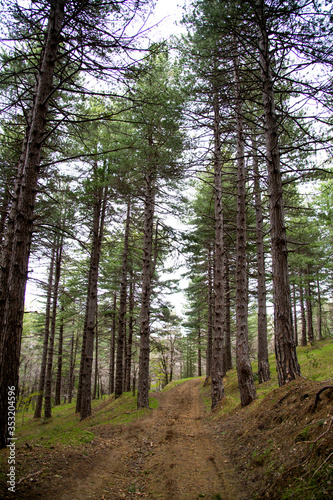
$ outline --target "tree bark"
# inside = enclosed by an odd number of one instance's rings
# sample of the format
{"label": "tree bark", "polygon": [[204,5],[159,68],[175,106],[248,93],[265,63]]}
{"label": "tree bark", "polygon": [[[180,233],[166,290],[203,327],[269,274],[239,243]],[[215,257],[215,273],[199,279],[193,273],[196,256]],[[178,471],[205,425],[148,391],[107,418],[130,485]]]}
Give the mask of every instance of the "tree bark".
{"label": "tree bark", "polygon": [[265,260],[264,249],[264,233],[263,216],[261,196],[260,180],[258,164],[258,151],[255,134],[253,132],[252,137],[253,163],[254,179],[254,194],[255,202],[256,224],[256,247],[257,251],[258,283],[258,372],[259,384],[270,380],[270,372],[268,358],[267,325],[266,298]]}
{"label": "tree bark", "polygon": [[60,279],[62,258],[63,244],[63,235],[58,235],[58,242],[56,252],[55,271],[55,275],[53,292],[52,316],[49,342],[47,363],[45,387],[44,412],[45,418],[51,418],[52,415],[51,410],[52,381],[53,354],[55,337],[56,321],[57,309],[59,286]]}
{"label": "tree bark", "polygon": [[155,200],[155,175],[151,172],[145,175],[145,196],[144,219],[143,254],[142,291],[141,300],[140,323],[140,344],[139,367],[138,393],[137,398],[137,405],[138,409],[142,408],[149,407],[149,365],[150,343],[150,307],[151,291],[152,269],[152,253],[153,231]]}
{"label": "tree bark", "polygon": [[237,141],[237,228],[236,251],[236,360],[239,390],[240,390],[241,405],[245,406],[251,403],[256,397],[256,393],[249,353],[248,334],[248,325],[247,321],[248,313],[248,291],[247,268],[246,237],[246,190],[245,167],[244,145],[241,90],[239,75],[239,64],[238,55],[234,56],[234,73],[236,96],[236,119]]}
{"label": "tree bark", "polygon": [[201,318],[199,315],[198,322],[198,376],[201,377],[202,375],[202,365],[201,346]]}
{"label": "tree bark", "polygon": [[116,333],[116,314],[117,300],[117,296],[115,292],[114,294],[113,306],[112,321],[111,333],[110,344],[110,351],[109,374],[109,394],[112,394],[114,391],[114,378],[115,368],[115,355]]}
{"label": "tree bark", "polygon": [[306,318],[305,311],[304,298],[303,287],[302,276],[302,272],[300,271],[299,275],[300,279],[299,292],[300,298],[301,318],[301,345],[306,347],[307,343],[307,331]]}
{"label": "tree bark", "polygon": [[230,288],[230,272],[229,257],[227,249],[225,252],[225,297],[224,301],[225,305],[225,335],[224,358],[224,371],[225,373],[233,368],[232,363],[231,340],[231,311]]}
{"label": "tree bark", "polygon": [[207,340],[206,363],[206,375],[207,379],[211,374],[212,356],[213,331],[213,288],[212,265],[212,250],[210,245],[208,249],[208,315],[207,336]]}
{"label": "tree bark", "polygon": [[134,303],[134,290],[133,273],[131,269],[130,274],[130,279],[129,304],[129,309],[128,332],[128,338],[126,354],[126,390],[128,393],[131,389],[131,373],[132,353],[133,331],[133,325]]}
{"label": "tree bark", "polygon": [[263,93],[263,101],[265,128],[266,150],[266,157],[268,173],[268,186],[271,232],[271,245],[273,288],[274,312],[275,342],[275,351],[277,367],[278,380],[280,387],[300,375],[300,368],[298,363],[292,325],[292,312],[288,270],[286,229],[284,219],[284,212],[283,195],[278,137],[278,128],[275,107],[272,72],[270,62],[270,51],[268,34],[266,29],[265,6],[258,13],[258,25],[260,32],[259,36],[260,64]]}
{"label": "tree bark", "polygon": [[60,321],[59,334],[58,349],[57,376],[56,381],[55,402],[55,406],[61,404],[61,396],[62,374],[62,368],[63,346],[63,342],[64,324],[64,320],[63,316],[64,312],[64,307],[62,303],[61,308],[61,313],[62,315]]}
{"label": "tree bark", "polygon": [[294,334],[295,344],[297,347],[298,343],[298,334],[297,315],[297,310],[296,293],[296,289],[295,284],[294,282],[292,287],[293,291],[293,304],[294,322]]}
{"label": "tree bark", "polygon": [[224,245],[223,222],[222,193],[222,178],[221,180],[222,169],[220,135],[220,114],[218,88],[215,87],[213,103],[214,109],[214,187],[215,209],[215,245],[214,280],[215,307],[214,318],[214,329],[212,359],[211,382],[212,399],[210,408],[214,409],[224,396],[223,373],[223,352],[224,330],[224,318],[225,314],[224,307]]}
{"label": "tree bark", "polygon": [[313,345],[314,339],[313,321],[312,308],[312,296],[310,280],[310,274],[309,265],[308,267],[307,277],[307,281],[306,308],[307,315],[308,333],[308,339],[311,345]]}
{"label": "tree bark", "polygon": [[127,295],[128,258],[128,249],[130,226],[130,222],[131,202],[129,198],[127,205],[127,211],[125,228],[123,254],[122,261],[121,284],[120,288],[119,309],[118,329],[117,346],[116,371],[115,392],[115,398],[118,398],[122,394],[124,385],[124,379],[123,375],[124,371],[123,363],[124,353],[125,329],[125,322]]}
{"label": "tree bark", "polygon": [[82,369],[81,403],[80,412],[81,421],[91,415],[91,390],[92,370],[94,347],[94,338],[96,322],[97,300],[97,292],[99,265],[101,249],[108,192],[107,186],[103,189],[101,188],[96,191],[96,197],[94,205],[93,230],[92,244],[90,262],[90,270],[89,274],[90,278],[87,295],[86,321],[85,322],[86,330],[84,335],[86,339],[85,344],[85,350],[83,358]]}
{"label": "tree bark", "polygon": [[96,314],[95,335],[95,339],[96,337],[95,344],[95,363],[94,380],[94,384],[93,395],[92,399],[96,399],[96,398],[98,391],[98,379],[99,375],[98,362],[98,346],[99,348],[98,341],[98,308],[96,308]]}
{"label": "tree bark", "polygon": [[45,134],[49,99],[51,94],[55,65],[57,60],[65,2],[61,0],[56,0],[51,3],[46,36],[36,83],[36,87],[17,172],[17,178],[14,190],[14,197],[9,214],[2,255],[0,282],[0,349],[1,353],[0,370],[1,391],[0,396],[0,448],[5,447],[7,443],[7,425],[8,403],[7,390],[8,386],[15,386],[18,390],[19,363],[24,310],[24,301],[34,216],[34,209],[39,171],[41,151]]}
{"label": "tree bark", "polygon": [[71,337],[70,350],[69,366],[68,379],[67,395],[68,399],[68,403],[72,402],[73,382],[74,362],[74,332]]}
{"label": "tree bark", "polygon": [[321,340],[322,340],[323,336],[322,335],[322,308],[321,297],[320,288],[319,279],[317,276],[317,287],[318,307],[318,314],[317,318],[318,330],[318,339]]}
{"label": "tree bark", "polygon": [[5,231],[6,222],[10,208],[10,200],[8,187],[6,186],[5,188],[4,197],[3,197],[1,206],[0,211],[0,251],[2,247],[3,238],[5,233]]}
{"label": "tree bark", "polygon": [[43,397],[45,382],[46,367],[47,359],[48,347],[50,328],[50,316],[51,308],[52,288],[54,267],[56,247],[56,240],[54,240],[52,247],[51,261],[50,264],[48,284],[47,291],[47,298],[45,314],[44,334],[43,349],[42,356],[40,373],[39,378],[38,393],[36,401],[36,405],[34,414],[34,418],[41,418],[42,411]]}

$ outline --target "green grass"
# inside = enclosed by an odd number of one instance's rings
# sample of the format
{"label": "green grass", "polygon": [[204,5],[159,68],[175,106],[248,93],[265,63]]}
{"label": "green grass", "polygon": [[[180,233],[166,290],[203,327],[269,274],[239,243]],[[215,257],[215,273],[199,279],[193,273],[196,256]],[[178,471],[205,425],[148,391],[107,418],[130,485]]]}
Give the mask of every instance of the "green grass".
{"label": "green grass", "polygon": [[200,378],[203,380],[206,378],[204,377],[189,377],[191,378],[186,378],[175,380],[174,380],[168,384],[163,388],[163,391],[167,391],[183,383],[193,379],[194,378]]}
{"label": "green grass", "polygon": [[[68,445],[76,447],[92,441],[95,435],[94,428],[101,425],[110,425],[114,426],[119,424],[124,425],[144,416],[150,410],[146,409],[136,410],[137,399],[130,393],[125,393],[119,398],[114,400],[113,396],[104,397],[102,400],[92,400],[92,416],[81,422],[79,414],[75,414],[75,403],[57,406],[52,409],[52,419],[33,419],[33,412],[17,413],[17,421],[16,434],[18,438],[17,442],[17,446],[21,446],[27,443],[30,445],[41,445],[47,447],[59,445]],[[150,398],[150,407],[155,409],[158,405],[158,401],[154,398]]]}

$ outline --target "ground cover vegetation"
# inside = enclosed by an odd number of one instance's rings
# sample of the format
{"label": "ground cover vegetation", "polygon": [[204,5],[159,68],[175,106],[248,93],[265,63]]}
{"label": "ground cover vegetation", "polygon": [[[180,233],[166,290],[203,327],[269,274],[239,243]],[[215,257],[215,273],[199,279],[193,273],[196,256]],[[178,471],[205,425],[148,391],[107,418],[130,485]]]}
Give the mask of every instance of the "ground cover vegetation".
{"label": "ground cover vegetation", "polygon": [[[280,388],[296,380],[310,367],[310,380],[318,367],[311,347],[332,336],[333,320],[332,293],[332,88],[332,4],[312,1],[194,1],[183,14],[184,36],[156,41],[145,23],[151,6],[148,1],[81,2],[65,1],[24,3],[14,0],[1,2],[2,39],[0,85],[1,89],[0,236],[0,446],[5,449],[14,431],[8,424],[8,388],[15,387],[16,408],[24,415],[33,408],[35,420],[49,419],[67,404],[82,422],[91,417],[95,403],[106,395],[135,394],[138,411],[149,407],[149,390],[162,388],[178,378],[205,377],[211,410],[230,405],[224,384],[235,366],[241,407],[249,406],[276,375]],[[187,300],[183,316],[174,307],[171,297],[182,288]],[[311,346],[302,358],[297,357],[297,346]]]}

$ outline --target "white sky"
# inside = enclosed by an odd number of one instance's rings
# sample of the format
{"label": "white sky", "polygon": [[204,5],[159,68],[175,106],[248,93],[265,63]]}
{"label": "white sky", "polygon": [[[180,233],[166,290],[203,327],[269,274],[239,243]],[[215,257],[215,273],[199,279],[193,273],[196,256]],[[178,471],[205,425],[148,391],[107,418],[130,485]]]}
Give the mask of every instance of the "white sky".
{"label": "white sky", "polygon": [[[149,26],[153,20],[153,23],[159,23],[158,27],[154,28],[154,35],[158,36],[158,35],[162,38],[166,38],[173,34],[178,34],[185,29],[179,24],[184,12],[182,7],[186,4],[189,4],[189,0],[157,0],[153,15],[150,20]],[[174,24],[178,22],[178,25]]]}

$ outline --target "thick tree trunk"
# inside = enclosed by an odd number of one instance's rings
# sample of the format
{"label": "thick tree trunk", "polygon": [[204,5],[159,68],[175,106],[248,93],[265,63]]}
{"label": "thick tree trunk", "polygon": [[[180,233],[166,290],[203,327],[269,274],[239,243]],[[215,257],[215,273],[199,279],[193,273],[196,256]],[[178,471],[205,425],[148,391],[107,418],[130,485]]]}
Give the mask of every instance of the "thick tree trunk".
{"label": "thick tree trunk", "polygon": [[259,22],[260,35],[259,39],[261,75],[263,90],[263,100],[265,127],[266,155],[268,173],[268,186],[271,232],[271,245],[273,288],[275,339],[275,351],[277,367],[278,380],[280,387],[300,375],[300,368],[298,363],[292,325],[292,312],[288,270],[286,229],[284,219],[284,212],[282,182],[280,166],[280,159],[278,139],[278,129],[275,108],[272,73],[270,63],[270,55],[269,40],[266,28],[265,9]]}
{"label": "thick tree trunk", "polygon": [[53,293],[52,316],[50,334],[48,351],[45,388],[44,411],[45,418],[51,418],[51,408],[52,386],[52,377],[53,357],[56,323],[57,308],[59,287],[60,278],[61,270],[62,256],[63,246],[63,235],[59,236],[56,252],[55,275]]}
{"label": "thick tree trunk", "polygon": [[248,313],[248,291],[247,268],[246,237],[246,190],[245,167],[244,145],[241,90],[239,76],[239,65],[238,56],[234,57],[234,72],[236,96],[236,119],[237,141],[237,230],[236,253],[236,360],[238,380],[241,401],[241,405],[245,406],[251,403],[256,397],[256,393],[249,354],[248,333],[248,325],[247,321]]}
{"label": "thick tree trunk", "polygon": [[63,346],[63,342],[64,324],[64,320],[63,316],[64,312],[64,307],[62,303],[61,308],[61,314],[62,314],[60,322],[59,333],[58,349],[57,370],[56,386],[55,397],[55,405],[60,405],[61,403],[61,396],[62,374],[62,368]]}
{"label": "thick tree trunk", "polygon": [[91,415],[91,390],[92,370],[94,347],[94,338],[96,322],[97,300],[97,292],[99,265],[106,207],[107,203],[108,188],[106,187],[96,192],[96,199],[94,205],[93,230],[92,244],[90,262],[90,281],[87,295],[86,324],[85,339],[85,349],[82,366],[82,375],[81,398],[80,416],[82,420]]}
{"label": "thick tree trunk", "polygon": [[6,187],[0,210],[0,249],[1,251],[3,239],[5,232],[6,221],[7,219],[10,208],[9,207],[9,200],[10,202],[9,191],[7,187]]}
{"label": "thick tree trunk", "polygon": [[254,179],[254,194],[255,202],[256,224],[256,247],[257,251],[258,285],[258,370],[259,384],[270,380],[270,372],[268,358],[267,325],[266,298],[265,262],[264,249],[264,231],[263,216],[261,196],[260,180],[258,164],[258,153],[256,139],[254,133],[252,137],[253,163]]}
{"label": "thick tree trunk", "polygon": [[47,358],[49,337],[50,325],[51,300],[52,296],[52,290],[53,276],[54,266],[56,247],[56,241],[54,240],[52,248],[51,260],[50,264],[48,284],[47,293],[47,298],[45,314],[44,335],[43,348],[41,366],[39,378],[38,393],[36,401],[36,405],[34,414],[34,418],[41,418],[42,412],[43,397],[45,382],[45,378]]}
{"label": "thick tree trunk", "polygon": [[206,375],[207,379],[211,374],[212,356],[213,331],[213,288],[212,265],[212,250],[210,245],[208,249],[208,315],[207,336],[207,340],[206,363]]}
{"label": "thick tree trunk", "polygon": [[213,104],[214,108],[214,187],[215,209],[215,241],[214,290],[215,300],[213,350],[212,355],[211,385],[212,397],[211,408],[214,409],[224,396],[223,375],[223,352],[224,330],[224,318],[225,314],[224,307],[224,245],[223,222],[222,195],[222,182],[221,178],[222,170],[220,137],[220,119],[218,89],[214,88],[214,100]]}
{"label": "thick tree trunk", "polygon": [[40,158],[45,132],[49,98],[51,93],[55,66],[57,60],[64,10],[64,0],[56,0],[50,4],[50,11],[44,47],[41,57],[40,68],[37,75],[36,88],[22,149],[21,157],[19,162],[17,179],[14,191],[14,197],[9,214],[2,255],[0,282],[0,380],[1,384],[0,403],[0,448],[5,447],[7,443],[8,387],[15,386],[18,390],[19,363],[24,310],[24,301],[34,215],[34,209],[39,171]]}
{"label": "thick tree trunk", "polygon": [[144,225],[143,246],[143,261],[142,284],[141,306],[140,317],[140,344],[139,367],[138,393],[137,398],[137,405],[138,409],[146,407],[149,407],[149,365],[150,343],[150,307],[151,291],[152,269],[152,251],[153,229],[155,201],[155,176],[152,172],[145,176],[146,185],[145,190]]}
{"label": "thick tree trunk", "polygon": [[122,262],[121,283],[120,287],[119,310],[118,328],[117,347],[116,370],[115,393],[115,398],[118,398],[122,394],[125,381],[123,377],[124,369],[123,365],[125,334],[125,322],[127,295],[127,286],[128,264],[128,248],[130,227],[130,223],[131,201],[128,199],[126,220],[124,238],[124,242]]}

